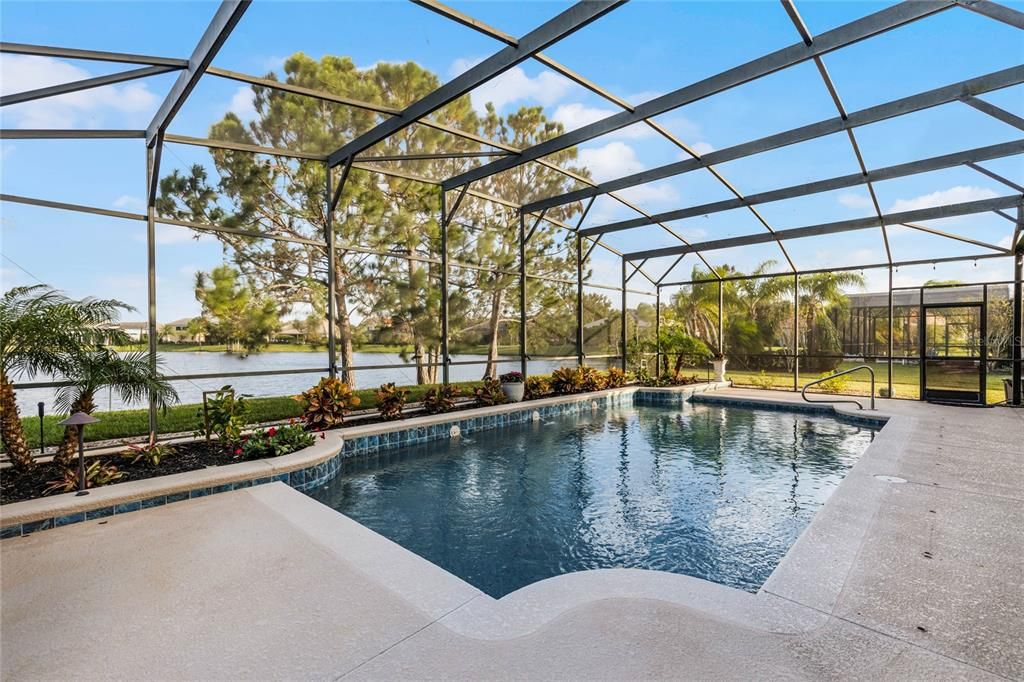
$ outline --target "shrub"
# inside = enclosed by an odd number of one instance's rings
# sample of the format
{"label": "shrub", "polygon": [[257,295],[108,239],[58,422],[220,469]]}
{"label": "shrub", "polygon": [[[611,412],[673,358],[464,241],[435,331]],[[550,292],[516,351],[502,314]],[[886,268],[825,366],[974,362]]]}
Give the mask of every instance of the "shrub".
{"label": "shrub", "polygon": [[605,388],[619,388],[625,385],[627,382],[628,377],[624,371],[618,368],[613,367],[608,369],[605,378]]}
{"label": "shrub", "polygon": [[[114,483],[126,475],[122,472],[118,471],[117,467],[98,460],[94,461],[87,465],[85,472],[86,488],[94,488]],[[49,481],[47,486],[43,491],[43,495],[72,492],[78,490],[79,484],[78,468],[65,468],[63,472],[61,478],[53,481]]]}
{"label": "shrub", "polygon": [[827,371],[821,374],[819,378],[828,378],[828,380],[822,382],[815,387],[827,393],[841,393],[846,390],[850,382],[850,376],[846,375],[830,378],[827,377],[833,377],[833,373]]}
{"label": "shrub", "polygon": [[483,385],[474,390],[474,401],[477,406],[490,406],[502,404],[506,402],[507,398],[502,390],[500,381],[488,378],[483,380]]}
{"label": "shrub", "polygon": [[232,446],[239,440],[242,430],[249,421],[249,407],[245,396],[236,396],[235,391],[229,384],[219,390],[214,396],[204,397],[204,407],[199,411],[199,415],[202,420],[202,428],[199,433],[205,436],[208,442],[213,435],[223,444],[228,447]]}
{"label": "shrub", "polygon": [[347,383],[338,378],[324,377],[314,386],[294,399],[304,404],[302,418],[309,429],[320,430],[334,427],[343,423],[344,417],[360,404],[360,399]]}
{"label": "shrub", "polygon": [[523,383],[524,379],[522,373],[518,371],[513,371],[500,375],[499,379],[501,383]]}
{"label": "shrub", "polygon": [[525,382],[525,395],[526,399],[535,399],[547,396],[552,393],[552,387],[547,377],[541,376],[529,376]]}
{"label": "shrub", "polygon": [[383,419],[388,420],[393,420],[401,418],[403,408],[407,400],[409,394],[409,390],[404,388],[397,388],[395,384],[393,382],[382,384],[376,393],[377,409]]}
{"label": "shrub", "polygon": [[171,445],[164,443],[157,443],[155,434],[150,434],[149,441],[143,444],[137,444],[125,443],[129,449],[122,453],[122,457],[131,459],[131,465],[143,460],[151,466],[155,467],[159,465],[162,459],[174,453],[174,449]]}
{"label": "shrub", "polygon": [[553,392],[557,395],[565,395],[579,393],[584,390],[582,367],[563,367],[555,370],[551,373],[550,385]]}
{"label": "shrub", "polygon": [[762,369],[759,374],[751,378],[750,381],[755,387],[767,390],[774,388],[775,384],[774,377],[770,376]]}
{"label": "shrub", "polygon": [[315,436],[297,424],[278,427],[271,427],[267,429],[260,429],[242,438],[241,445],[235,449],[234,453],[237,458],[248,460],[253,460],[286,455],[312,445],[315,441]]}
{"label": "shrub", "polygon": [[606,378],[604,374],[595,368],[584,366],[579,368],[581,379],[582,390],[586,392],[601,390],[606,387]]}
{"label": "shrub", "polygon": [[428,414],[436,414],[449,412],[455,408],[455,400],[461,393],[460,389],[456,386],[451,384],[429,389],[424,395],[422,402],[424,411]]}

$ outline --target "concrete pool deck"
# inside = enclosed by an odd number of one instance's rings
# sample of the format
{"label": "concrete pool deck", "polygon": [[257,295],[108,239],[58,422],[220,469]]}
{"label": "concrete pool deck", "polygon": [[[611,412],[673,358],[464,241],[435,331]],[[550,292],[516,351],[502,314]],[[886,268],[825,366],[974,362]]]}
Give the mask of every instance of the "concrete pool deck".
{"label": "concrete pool deck", "polygon": [[[1024,679],[1024,439],[1024,410],[955,408],[881,399],[878,411],[893,417],[756,595],[680,575],[620,569],[569,574],[542,581],[497,600],[284,484],[275,483],[47,531],[0,542],[0,675],[5,679],[196,678],[515,679],[761,678]],[[740,399],[800,400],[790,393],[730,389],[720,393]]]}

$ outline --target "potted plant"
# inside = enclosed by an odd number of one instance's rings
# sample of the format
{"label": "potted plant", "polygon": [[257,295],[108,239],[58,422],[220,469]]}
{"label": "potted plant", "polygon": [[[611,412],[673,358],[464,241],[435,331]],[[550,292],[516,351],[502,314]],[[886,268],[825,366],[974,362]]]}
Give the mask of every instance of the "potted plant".
{"label": "potted plant", "polygon": [[724,382],[727,362],[727,359],[723,352],[719,351],[712,356],[712,361],[714,372],[714,380],[717,382]]}
{"label": "potted plant", "polygon": [[523,400],[525,388],[523,374],[517,371],[513,371],[500,375],[501,388],[509,402],[519,402]]}

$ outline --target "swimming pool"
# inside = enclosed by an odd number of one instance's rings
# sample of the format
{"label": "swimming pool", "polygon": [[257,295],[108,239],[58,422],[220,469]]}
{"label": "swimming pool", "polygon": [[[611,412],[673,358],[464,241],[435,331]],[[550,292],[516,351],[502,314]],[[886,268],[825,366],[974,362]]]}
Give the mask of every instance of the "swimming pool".
{"label": "swimming pool", "polygon": [[308,494],[454,574],[496,599],[533,582],[568,572],[611,567],[645,568],[680,573],[751,591],[757,590],[873,438],[878,427],[851,424],[818,415],[688,403],[680,407],[622,406],[475,433],[469,436],[351,460],[340,476]]}

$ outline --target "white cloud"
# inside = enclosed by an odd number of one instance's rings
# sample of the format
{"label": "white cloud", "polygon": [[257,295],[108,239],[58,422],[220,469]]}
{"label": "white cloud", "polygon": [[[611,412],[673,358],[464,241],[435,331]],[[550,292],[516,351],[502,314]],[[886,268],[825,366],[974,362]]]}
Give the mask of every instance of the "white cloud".
{"label": "white cloud", "polygon": [[[473,90],[471,96],[473,107],[480,112],[484,112],[486,103],[491,102],[499,113],[508,105],[519,102],[529,102],[550,106],[562,99],[570,92],[578,87],[574,83],[550,70],[544,70],[534,77],[528,76],[523,68],[517,66]],[[461,74],[480,60],[458,59],[453,64],[450,70],[453,75]]]}
{"label": "white cloud", "polygon": [[592,148],[583,148],[578,151],[578,162],[590,170],[592,177],[599,182],[635,173],[641,171],[644,167],[637,158],[635,150],[624,142],[615,141],[600,147]]}
{"label": "white cloud", "polygon": [[870,197],[862,194],[849,192],[838,195],[838,202],[844,207],[857,209],[870,208],[873,206]]}
{"label": "white cloud", "polygon": [[709,143],[705,141],[699,141],[689,146],[697,153],[702,156],[714,151],[715,150],[714,146]]}
{"label": "white cloud", "polygon": [[[622,111],[617,109],[589,106],[576,102],[562,105],[556,108],[551,117],[552,119],[562,123],[568,130],[573,130],[606,118]],[[647,124],[637,123],[618,130],[608,134],[608,136],[626,139],[638,139],[649,138],[656,134]]]}
{"label": "white cloud", "polygon": [[0,159],[6,159],[10,157],[15,151],[16,148],[13,144],[5,143],[0,145]]}
{"label": "white cloud", "polygon": [[243,121],[250,121],[254,119],[256,115],[255,104],[255,93],[251,87],[247,86],[242,86],[236,90],[229,104],[228,110],[234,113]]}
{"label": "white cloud", "polygon": [[908,211],[951,204],[967,202],[992,198],[998,196],[995,192],[989,189],[975,186],[965,186],[961,185],[909,199],[900,199],[894,202],[888,211],[889,213]]}
{"label": "white cloud", "polygon": [[[4,109],[4,126],[22,128],[53,128],[100,127],[109,116],[119,116],[122,123],[140,124],[149,117],[157,102],[156,95],[150,91],[145,83],[137,82],[94,88],[19,104]],[[53,58],[27,55],[1,54],[0,59],[0,92],[7,94],[21,92],[85,79],[94,75],[79,67]]]}
{"label": "white cloud", "polygon": [[144,211],[146,207],[145,202],[141,199],[137,197],[129,195],[122,195],[113,201],[112,203],[115,208],[124,209],[129,209],[139,211]]}
{"label": "white cloud", "polygon": [[[600,147],[580,149],[578,153],[578,162],[590,170],[592,177],[598,182],[633,174],[643,170],[644,166],[639,160],[634,149],[626,143],[619,141],[614,141]],[[630,187],[616,193],[633,203],[644,204],[676,201],[679,197],[678,193],[672,185],[667,182],[660,182]]]}

